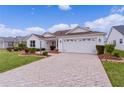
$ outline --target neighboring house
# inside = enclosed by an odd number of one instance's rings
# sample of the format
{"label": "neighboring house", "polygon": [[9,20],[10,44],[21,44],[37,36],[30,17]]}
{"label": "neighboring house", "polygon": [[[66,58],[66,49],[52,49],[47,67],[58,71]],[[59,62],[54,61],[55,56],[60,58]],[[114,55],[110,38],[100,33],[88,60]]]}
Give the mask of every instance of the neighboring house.
{"label": "neighboring house", "polygon": [[108,36],[107,43],[108,44],[115,44],[116,45],[115,48],[120,50],[124,50],[124,25],[120,25],[118,26],[114,26],[112,27],[110,32]]}
{"label": "neighboring house", "polygon": [[18,47],[18,45],[22,43],[25,44],[26,44],[26,39],[27,41],[28,36],[17,36],[14,41],[14,46],[17,47]]}
{"label": "neighboring house", "polygon": [[27,47],[32,48],[47,48],[45,49],[50,50],[50,46],[54,45],[59,52],[64,52],[81,53],[85,53],[96,54],[96,45],[104,45],[105,37],[105,33],[102,32],[92,31],[88,28],[82,28],[78,26],[79,27],[77,27],[73,29],[58,31],[57,31],[53,33],[47,32],[42,35],[38,35],[34,34],[30,35],[27,39]]}
{"label": "neighboring house", "polygon": [[13,47],[15,38],[11,37],[0,37],[0,47],[1,49],[11,47]]}
{"label": "neighboring house", "polygon": [[21,36],[17,37],[13,38],[15,37],[0,37],[0,49],[9,48],[14,47],[18,47],[18,44],[23,43],[23,42],[26,43],[26,38],[28,37],[19,37]]}

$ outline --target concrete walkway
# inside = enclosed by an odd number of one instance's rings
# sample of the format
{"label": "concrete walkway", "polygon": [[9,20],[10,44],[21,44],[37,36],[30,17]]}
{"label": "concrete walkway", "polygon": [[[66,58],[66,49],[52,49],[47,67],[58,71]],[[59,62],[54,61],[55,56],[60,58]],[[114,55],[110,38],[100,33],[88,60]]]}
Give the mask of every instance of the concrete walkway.
{"label": "concrete walkway", "polygon": [[108,78],[100,61],[96,55],[80,54],[64,53],[63,53],[53,56],[38,61],[9,71],[4,73],[0,74],[0,86],[7,86],[16,87],[23,86],[27,87],[32,86],[37,87],[41,86],[42,87],[91,87],[95,86],[102,87],[107,87],[111,86],[110,82]]}

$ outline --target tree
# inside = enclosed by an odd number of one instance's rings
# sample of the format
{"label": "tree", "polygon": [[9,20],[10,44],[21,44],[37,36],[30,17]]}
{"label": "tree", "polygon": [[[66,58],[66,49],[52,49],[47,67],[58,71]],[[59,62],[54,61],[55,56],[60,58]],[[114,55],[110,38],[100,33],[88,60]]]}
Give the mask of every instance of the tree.
{"label": "tree", "polygon": [[24,50],[26,48],[26,44],[22,43],[21,43],[17,46],[21,49],[19,50]]}
{"label": "tree", "polygon": [[105,47],[105,52],[111,54],[112,54],[112,53],[115,49],[115,45],[113,44],[106,44]]}

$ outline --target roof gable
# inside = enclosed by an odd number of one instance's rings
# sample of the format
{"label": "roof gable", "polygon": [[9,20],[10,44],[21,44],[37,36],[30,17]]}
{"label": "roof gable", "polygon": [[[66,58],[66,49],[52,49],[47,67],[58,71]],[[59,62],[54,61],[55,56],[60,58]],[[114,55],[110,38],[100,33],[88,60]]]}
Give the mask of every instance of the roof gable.
{"label": "roof gable", "polygon": [[63,30],[54,32],[53,34],[56,36],[63,36],[76,35],[85,35],[94,34],[97,35],[95,34],[99,35],[97,34],[102,35],[100,34],[105,35],[105,33],[104,32],[92,31],[88,29],[90,28],[82,28],[78,26],[79,27],[77,27],[73,29]]}
{"label": "roof gable", "polygon": [[67,30],[63,30],[54,32],[53,34],[56,36],[62,36],[67,35],[65,34],[71,30],[69,29]]}
{"label": "roof gable", "polygon": [[41,35],[33,34],[29,35],[31,36],[27,36],[26,40],[27,40],[32,37],[36,37],[37,39],[41,39],[43,37]]}
{"label": "roof gable", "polygon": [[55,37],[52,33],[48,32],[45,33],[41,36],[46,37]]}
{"label": "roof gable", "polygon": [[76,27],[65,34],[76,33],[80,33],[85,32],[89,32],[88,28],[82,28],[79,26]]}

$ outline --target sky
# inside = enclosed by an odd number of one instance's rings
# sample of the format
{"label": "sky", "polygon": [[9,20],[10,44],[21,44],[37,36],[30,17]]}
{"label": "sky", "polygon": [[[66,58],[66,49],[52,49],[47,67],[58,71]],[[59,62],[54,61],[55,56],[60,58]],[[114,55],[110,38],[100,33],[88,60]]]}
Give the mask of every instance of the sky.
{"label": "sky", "polygon": [[91,27],[89,28],[95,31],[109,32],[111,27],[115,25],[123,25],[124,23],[124,6],[119,6],[113,5],[107,6],[109,5],[50,5],[20,5],[22,6],[16,5],[9,5],[11,6],[5,5],[1,5],[0,8],[0,36],[6,36],[4,37],[13,36],[23,36],[28,35],[33,33],[36,34],[41,34],[48,31],[51,32],[55,32],[55,31],[75,28],[76,26],[87,27]]}

